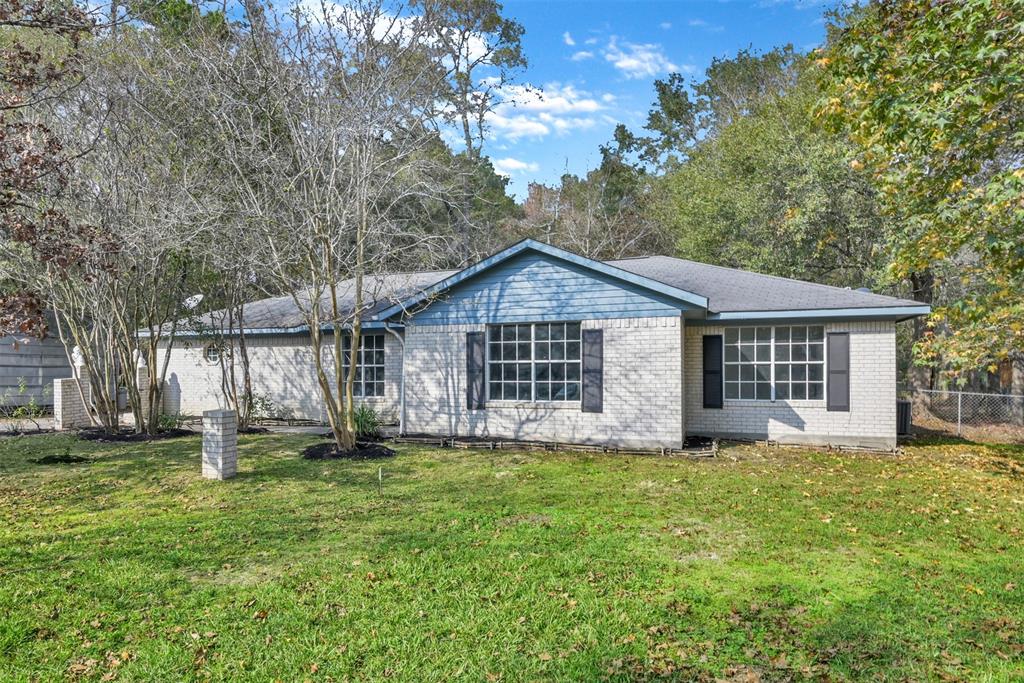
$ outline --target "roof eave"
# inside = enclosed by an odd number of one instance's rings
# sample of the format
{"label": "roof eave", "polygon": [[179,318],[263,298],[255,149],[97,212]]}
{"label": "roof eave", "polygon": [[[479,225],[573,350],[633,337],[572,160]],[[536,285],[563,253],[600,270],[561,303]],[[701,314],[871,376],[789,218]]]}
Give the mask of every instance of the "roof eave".
{"label": "roof eave", "polygon": [[709,324],[756,321],[803,320],[827,321],[832,320],[882,320],[898,322],[931,313],[931,306],[923,304],[902,306],[824,309],[799,309],[760,311],[737,311],[709,313],[702,322]]}
{"label": "roof eave", "polygon": [[[308,334],[310,329],[308,325],[284,327],[244,328],[245,335],[277,335]],[[404,326],[399,323],[381,320],[363,320],[360,325],[362,329],[369,329],[373,330],[389,328],[394,329],[400,329]],[[175,338],[196,338],[213,337],[216,333],[212,331],[180,330],[175,332]],[[334,327],[331,323],[320,325],[322,331],[332,331]],[[147,330],[139,331],[139,337],[146,338],[150,336]],[[344,329],[351,329],[351,323],[340,326]],[[236,336],[238,332],[229,332],[226,336]]]}

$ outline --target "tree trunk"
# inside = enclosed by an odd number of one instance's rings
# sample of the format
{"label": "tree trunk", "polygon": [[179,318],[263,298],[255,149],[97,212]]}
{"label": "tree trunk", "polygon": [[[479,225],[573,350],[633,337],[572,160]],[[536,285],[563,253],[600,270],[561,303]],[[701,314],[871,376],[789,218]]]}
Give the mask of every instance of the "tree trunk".
{"label": "tree trunk", "polygon": [[[928,395],[925,391],[931,389],[933,385],[933,367],[922,365],[912,362],[908,372],[908,383],[915,413],[928,409],[929,404]],[[922,303],[931,304],[934,297],[934,274],[927,270],[910,274],[910,279],[912,286],[912,298]],[[913,322],[913,337],[912,341],[915,346],[925,336],[927,319],[918,316]]]}
{"label": "tree trunk", "polygon": [[1011,378],[1010,393],[1015,395],[1014,402],[1016,421],[1019,425],[1024,425],[1024,356],[1011,356]]}

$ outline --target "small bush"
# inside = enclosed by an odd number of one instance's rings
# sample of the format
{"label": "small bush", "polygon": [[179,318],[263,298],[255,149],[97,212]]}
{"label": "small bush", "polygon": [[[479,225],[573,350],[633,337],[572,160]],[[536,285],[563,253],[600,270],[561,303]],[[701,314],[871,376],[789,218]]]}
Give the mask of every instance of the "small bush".
{"label": "small bush", "polygon": [[256,422],[269,419],[285,420],[290,419],[295,415],[292,409],[279,406],[266,394],[257,393],[253,393],[251,403],[250,421]]}
{"label": "small bush", "polygon": [[185,421],[185,416],[180,413],[170,414],[163,413],[158,417],[157,427],[158,431],[169,431],[179,429],[182,427]]}
{"label": "small bush", "polygon": [[361,405],[356,408],[354,415],[354,419],[357,437],[366,438],[376,438],[380,436],[381,419],[375,410],[369,406]]}

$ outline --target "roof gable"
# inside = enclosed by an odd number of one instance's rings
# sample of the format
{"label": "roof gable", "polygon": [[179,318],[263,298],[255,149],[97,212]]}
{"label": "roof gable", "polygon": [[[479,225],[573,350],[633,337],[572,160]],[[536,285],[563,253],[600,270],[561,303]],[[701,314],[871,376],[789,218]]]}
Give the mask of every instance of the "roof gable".
{"label": "roof gable", "polygon": [[[542,243],[528,239],[511,246],[448,277],[379,313],[380,320],[406,313],[427,321],[440,316],[424,312],[433,308],[448,321],[478,322],[492,320],[496,308],[508,319],[545,319],[548,315],[578,317],[575,308],[584,308],[594,314],[604,305],[610,318],[619,310],[647,315],[672,311],[707,309],[707,299],[695,293]],[[617,298],[611,293],[612,289],[627,293]],[[488,274],[498,273],[497,279],[488,280]],[[630,309],[630,295],[637,300]],[[548,270],[541,272],[541,263],[546,264]],[[635,306],[641,299],[647,306]],[[615,299],[602,302],[601,297]]]}

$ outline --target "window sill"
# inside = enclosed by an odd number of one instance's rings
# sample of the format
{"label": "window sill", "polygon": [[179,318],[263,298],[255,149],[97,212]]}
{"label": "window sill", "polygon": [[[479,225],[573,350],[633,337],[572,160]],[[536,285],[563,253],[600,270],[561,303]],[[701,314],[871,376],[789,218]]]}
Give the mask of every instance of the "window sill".
{"label": "window sill", "polygon": [[564,401],[566,402],[554,401],[536,401],[488,400],[485,405],[485,409],[528,409],[573,410],[579,411],[581,407],[580,401]]}

